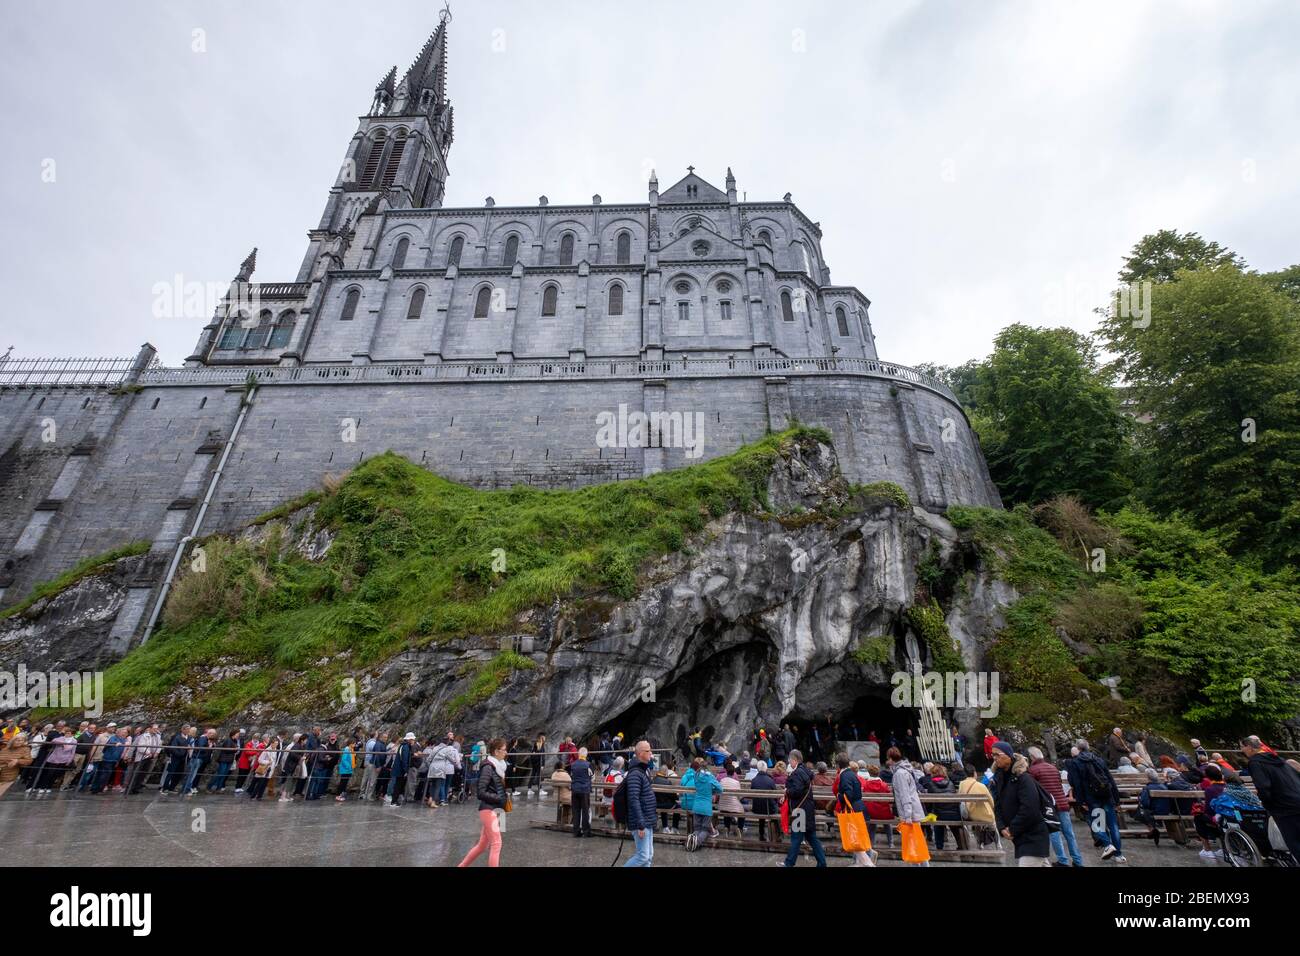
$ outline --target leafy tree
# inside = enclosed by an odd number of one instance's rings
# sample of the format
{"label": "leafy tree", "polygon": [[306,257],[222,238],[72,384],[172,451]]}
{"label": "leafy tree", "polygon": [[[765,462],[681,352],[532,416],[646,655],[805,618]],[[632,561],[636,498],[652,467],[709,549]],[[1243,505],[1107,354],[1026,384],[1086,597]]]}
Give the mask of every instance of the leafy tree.
{"label": "leafy tree", "polygon": [[1147,280],[1158,282],[1171,281],[1178,270],[1225,265],[1233,265],[1243,269],[1245,263],[1232,252],[1213,242],[1207,241],[1195,232],[1180,234],[1173,230],[1166,229],[1142,238],[1131,251],[1120,273],[1120,280],[1124,283]]}
{"label": "leafy tree", "polygon": [[1089,339],[1067,328],[1047,329],[1015,324],[1000,331],[991,357],[976,366],[962,366],[963,386],[971,393],[972,421],[980,437],[993,478],[1008,503],[1035,503],[1066,493],[1094,506],[1115,502],[1129,492],[1125,471],[1127,420],[1121,413],[1107,373],[1100,368],[1095,347]]}
{"label": "leafy tree", "polygon": [[1276,272],[1261,274],[1260,278],[1275,289],[1300,304],[1300,265],[1294,265]]}
{"label": "leafy tree", "polygon": [[1143,493],[1162,512],[1187,511],[1200,527],[1223,529],[1234,553],[1259,552],[1273,565],[1300,559],[1300,506],[1294,492],[1300,481],[1300,308],[1260,276],[1243,272],[1233,264],[1176,272],[1176,280],[1153,286],[1149,324],[1113,314],[1102,321],[1102,335],[1117,357],[1113,367],[1125,376],[1136,404],[1151,420],[1138,432],[1151,479]]}
{"label": "leafy tree", "polygon": [[1170,687],[1159,690],[1179,717],[1191,724],[1234,733],[1256,732],[1249,727],[1268,726],[1294,716],[1300,705],[1300,579],[1290,570],[1268,576],[1251,563],[1234,560],[1224,549],[1218,533],[1198,530],[1183,517],[1161,518],[1141,508],[1127,508],[1105,519],[1123,538],[1128,547],[1115,564],[1111,583],[1141,603],[1141,635],[1123,645],[1129,652],[1126,683],[1151,705],[1150,688],[1173,679]]}
{"label": "leafy tree", "polygon": [[919,370],[937,379],[951,389],[968,413],[974,411],[977,407],[976,386],[985,366],[978,360],[971,359],[959,366],[948,366],[932,363],[923,363],[917,366]]}

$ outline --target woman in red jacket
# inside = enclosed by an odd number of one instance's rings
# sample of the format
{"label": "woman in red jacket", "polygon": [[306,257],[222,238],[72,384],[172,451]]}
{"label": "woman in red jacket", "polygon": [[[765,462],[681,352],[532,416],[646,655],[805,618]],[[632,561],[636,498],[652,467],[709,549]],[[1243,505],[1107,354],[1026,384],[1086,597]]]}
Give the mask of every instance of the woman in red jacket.
{"label": "woman in red jacket", "polygon": [[258,738],[256,734],[250,734],[239,751],[236,764],[237,768],[236,788],[234,792],[239,793],[243,792],[245,783],[252,768],[259,752],[265,745]]}

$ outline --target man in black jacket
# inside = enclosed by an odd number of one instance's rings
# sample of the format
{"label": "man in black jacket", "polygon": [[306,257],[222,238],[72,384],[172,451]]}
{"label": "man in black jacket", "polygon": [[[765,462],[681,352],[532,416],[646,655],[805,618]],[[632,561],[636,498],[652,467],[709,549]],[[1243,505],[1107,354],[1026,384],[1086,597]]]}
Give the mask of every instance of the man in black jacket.
{"label": "man in black jacket", "polygon": [[166,761],[166,768],[161,779],[160,794],[173,793],[177,783],[181,780],[183,775],[190,742],[188,737],[189,729],[188,725],[183,725],[172,734],[164,748],[164,754]]}
{"label": "man in black jacket", "polygon": [[1118,788],[1104,761],[1091,751],[1087,740],[1079,739],[1072,751],[1072,756],[1064,764],[1075,801],[1084,811],[1095,846],[1101,850],[1103,859],[1115,858],[1116,862],[1123,863],[1121,837],[1118,828],[1117,808],[1119,804]]}
{"label": "man in black jacket", "polygon": [[625,867],[647,867],[652,865],[653,855],[653,835],[657,813],[657,803],[649,771],[653,755],[649,742],[644,739],[637,741],[634,750],[634,760],[625,778],[627,805],[627,826],[634,836],[636,849],[634,855],[625,863]]}
{"label": "man in black jacket", "polygon": [[777,864],[786,868],[796,866],[802,843],[805,839],[812,845],[817,867],[826,867],[825,853],[816,833],[816,803],[813,793],[813,775],[802,763],[802,753],[794,748],[788,756],[790,770],[787,778],[785,801],[789,808],[789,820],[791,843],[785,859]]}
{"label": "man in black jacket", "polygon": [[226,782],[232,765],[237,758],[241,744],[236,733],[229,733],[213,748],[217,769],[206,788],[207,792],[225,792]]}
{"label": "man in black jacket", "polygon": [[1248,769],[1261,802],[1276,823],[1286,845],[1293,857],[1300,862],[1300,773],[1273,752],[1264,750],[1260,737],[1252,735],[1241,741],[1240,748],[1248,759]]}
{"label": "man in black jacket", "polygon": [[993,780],[996,821],[1002,836],[1014,841],[1016,858],[1019,866],[1050,866],[1050,835],[1043,813],[1040,786],[1028,770],[1029,763],[1026,757],[1016,754],[1009,743],[1000,741],[993,745],[993,759],[996,770]]}

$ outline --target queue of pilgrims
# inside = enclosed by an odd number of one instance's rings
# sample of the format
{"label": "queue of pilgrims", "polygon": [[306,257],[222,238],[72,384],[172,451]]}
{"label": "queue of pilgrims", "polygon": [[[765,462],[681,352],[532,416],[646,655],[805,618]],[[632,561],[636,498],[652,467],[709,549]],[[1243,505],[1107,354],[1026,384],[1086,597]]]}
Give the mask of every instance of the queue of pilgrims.
{"label": "queue of pilgrims", "polygon": [[[147,785],[162,797],[232,792],[253,800],[357,800],[437,808],[477,798],[484,835],[465,863],[486,851],[496,866],[502,844],[493,817],[511,797],[544,799],[554,789],[561,816],[577,838],[591,835],[592,815],[608,816],[611,796],[634,768],[645,775],[650,827],[636,827],[638,852],[629,863],[650,862],[642,843],[645,829],[677,834],[690,816],[693,850],[723,835],[774,840],[789,832],[791,845],[782,865],[795,865],[806,841],[818,866],[826,865],[816,826],[790,828],[782,803],[817,814],[858,813],[866,824],[865,846],[882,839],[892,848],[898,831],[920,823],[962,822],[951,834],[959,847],[996,845],[998,835],[1012,842],[1019,866],[1084,866],[1071,816],[1082,819],[1101,859],[1124,864],[1118,779],[1143,783],[1134,815],[1159,845],[1160,818],[1177,811],[1169,791],[1200,791],[1191,811],[1202,858],[1214,862],[1221,814],[1240,809],[1271,815],[1293,857],[1300,860],[1300,762],[1283,758],[1253,735],[1241,741],[1237,764],[1191,740],[1191,752],[1152,758],[1141,736],[1129,738],[1117,726],[1098,749],[1079,739],[1058,766],[1032,745],[1022,753],[986,729],[982,747],[971,747],[955,726],[951,762],[924,761],[911,731],[880,740],[873,730],[864,738],[886,757],[881,765],[835,752],[837,725],[759,729],[738,754],[696,729],[672,753],[603,732],[581,748],[570,735],[555,746],[541,733],[534,739],[467,741],[454,731],[420,740],[414,732],[269,732],[261,734],[184,725],[168,733],[158,723],[131,726],[83,721],[75,728],[63,721],[34,728],[27,719],[7,721],[0,733],[0,797],[15,784],[34,799],[61,792],[138,795]],[[925,827],[921,848],[903,846],[903,860],[926,866],[929,846],[943,851],[948,826]],[[855,866],[875,866],[876,850],[852,851]],[[923,804],[922,795],[962,795],[972,800]]]}

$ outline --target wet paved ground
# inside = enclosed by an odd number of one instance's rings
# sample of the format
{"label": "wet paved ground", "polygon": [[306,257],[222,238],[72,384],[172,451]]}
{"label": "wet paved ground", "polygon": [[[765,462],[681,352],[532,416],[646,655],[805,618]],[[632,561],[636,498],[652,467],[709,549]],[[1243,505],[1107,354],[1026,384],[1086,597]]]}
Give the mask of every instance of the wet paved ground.
{"label": "wet paved ground", "polygon": [[[332,797],[310,803],[251,802],[234,793],[162,798],[150,789],[135,797],[55,794],[34,798],[12,789],[0,802],[0,859],[5,865],[90,866],[138,865],[157,866],[248,865],[261,866],[454,866],[478,839],[478,817],[473,804],[431,810],[413,804],[394,809],[375,803],[336,803]],[[604,838],[577,841],[567,834],[528,827],[528,820],[553,821],[556,808],[550,801],[516,799],[515,810],[508,816],[501,860],[502,866],[609,866],[618,851],[618,841]],[[679,846],[659,845],[655,857],[655,866],[775,866],[777,854],[711,849],[688,855]],[[1129,867],[1205,866],[1194,850],[1163,841],[1159,849],[1143,839],[1125,844]],[[1090,846],[1083,851],[1086,866],[1124,867],[1102,861]],[[830,858],[830,866],[849,866],[848,858]],[[621,862],[632,852],[631,841],[626,841]],[[903,865],[882,859],[881,867]],[[933,864],[937,866],[974,866],[970,864]]]}

